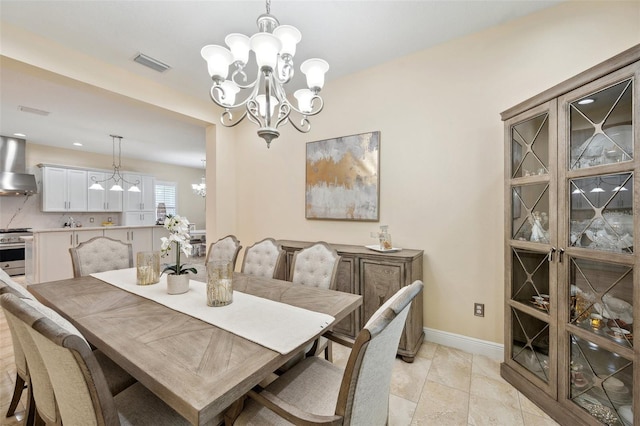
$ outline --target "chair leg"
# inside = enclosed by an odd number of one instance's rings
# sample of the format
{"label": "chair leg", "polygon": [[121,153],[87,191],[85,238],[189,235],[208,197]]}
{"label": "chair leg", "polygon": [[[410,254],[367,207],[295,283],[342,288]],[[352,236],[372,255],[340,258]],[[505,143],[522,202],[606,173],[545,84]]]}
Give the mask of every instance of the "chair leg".
{"label": "chair leg", "polygon": [[13,396],[8,410],[5,417],[10,417],[14,415],[16,409],[21,397],[23,391],[25,387],[25,382],[22,377],[16,374],[16,378]]}
{"label": "chair leg", "polygon": [[327,345],[324,350],[325,359],[329,361],[329,362],[333,362],[332,349],[332,341],[328,340]]}
{"label": "chair leg", "polygon": [[27,413],[24,425],[27,426],[35,426],[36,422],[37,411],[35,405],[35,401],[33,397],[32,387],[31,382],[29,382],[27,392],[28,392],[27,403],[27,407],[26,411]]}

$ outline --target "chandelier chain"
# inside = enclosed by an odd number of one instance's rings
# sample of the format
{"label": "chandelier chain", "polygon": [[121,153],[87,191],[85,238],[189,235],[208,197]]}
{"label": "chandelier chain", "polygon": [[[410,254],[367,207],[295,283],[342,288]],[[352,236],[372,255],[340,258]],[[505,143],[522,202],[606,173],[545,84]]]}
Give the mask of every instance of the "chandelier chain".
{"label": "chandelier chain", "polygon": [[271,0],[266,0],[266,13],[269,14],[270,14],[271,2]]}

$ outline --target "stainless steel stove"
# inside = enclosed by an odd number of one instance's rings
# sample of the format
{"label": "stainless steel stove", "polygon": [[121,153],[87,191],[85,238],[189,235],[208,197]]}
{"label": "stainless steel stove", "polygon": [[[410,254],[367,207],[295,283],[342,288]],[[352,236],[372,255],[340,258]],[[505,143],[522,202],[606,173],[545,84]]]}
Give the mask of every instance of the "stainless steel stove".
{"label": "stainless steel stove", "polygon": [[12,229],[0,229],[0,266],[9,276],[18,275],[25,275],[25,243],[22,236],[31,236],[30,228],[14,228]]}

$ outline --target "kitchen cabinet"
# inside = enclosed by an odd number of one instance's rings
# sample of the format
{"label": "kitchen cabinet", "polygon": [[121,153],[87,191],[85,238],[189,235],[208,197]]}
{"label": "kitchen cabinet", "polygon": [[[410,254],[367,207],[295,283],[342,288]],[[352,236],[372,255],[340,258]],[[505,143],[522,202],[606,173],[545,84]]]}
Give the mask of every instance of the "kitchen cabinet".
{"label": "kitchen cabinet", "polygon": [[154,225],[156,221],[156,216],[155,212],[125,212],[123,221],[124,225],[129,226],[137,226]]}
{"label": "kitchen cabinet", "polygon": [[[132,183],[124,183],[124,211],[155,211],[155,179],[151,176],[136,174],[125,173],[123,176],[125,180]],[[134,185],[132,184],[136,183],[141,192],[133,192],[128,190]]]}
{"label": "kitchen cabinet", "polygon": [[640,206],[640,134],[638,123],[640,116],[640,45],[629,50],[503,113],[505,124],[505,236],[505,358],[500,371],[504,378],[562,425],[625,425],[640,424],[640,408],[636,405],[640,394],[640,347],[633,338],[640,312],[640,257],[635,251],[640,241],[640,217],[636,211]]}
{"label": "kitchen cabinet", "polygon": [[52,167],[44,165],[39,165],[42,169],[42,211],[47,212],[78,212],[87,211],[87,196],[88,198],[87,174],[86,170]]}
{"label": "kitchen cabinet", "polygon": [[[155,197],[155,179],[151,176],[132,174],[124,174],[124,179],[132,183],[125,183],[123,224],[127,226],[133,226],[154,225],[156,222]],[[136,182],[140,192],[127,191]]]}
{"label": "kitchen cabinet", "polygon": [[[333,330],[352,341],[374,312],[399,289],[410,284],[416,280],[422,280],[423,251],[407,249],[391,253],[380,253],[361,246],[330,244],[341,257],[336,280],[337,290],[363,296],[363,305],[348,317],[334,326]],[[423,321],[423,297],[421,292],[412,303],[398,349],[398,353],[406,362],[413,362],[424,338]],[[280,240],[279,242],[286,254],[283,270],[278,272],[279,277],[289,280],[293,256],[295,252],[313,244],[312,242]]]}
{"label": "kitchen cabinet", "polygon": [[70,252],[69,248],[76,247],[81,243],[95,237],[104,235],[102,229],[67,229],[48,232],[34,232],[32,246],[30,251],[25,253],[26,257],[26,261],[31,271],[27,279],[31,277],[32,281],[29,283],[36,283],[59,280],[73,277],[73,272]]}
{"label": "kitchen cabinet", "polygon": [[136,253],[140,251],[152,251],[153,247],[153,231],[152,227],[107,227],[104,231],[104,236],[127,243],[132,244],[133,255],[135,260]]}
{"label": "kitchen cabinet", "polygon": [[[113,191],[109,190],[115,182],[113,179],[104,180],[111,176],[111,174],[97,171],[88,171],[87,174],[88,196],[87,211],[92,212],[121,212],[123,207],[123,191]],[[100,190],[90,189],[90,186],[97,181],[105,190]]]}

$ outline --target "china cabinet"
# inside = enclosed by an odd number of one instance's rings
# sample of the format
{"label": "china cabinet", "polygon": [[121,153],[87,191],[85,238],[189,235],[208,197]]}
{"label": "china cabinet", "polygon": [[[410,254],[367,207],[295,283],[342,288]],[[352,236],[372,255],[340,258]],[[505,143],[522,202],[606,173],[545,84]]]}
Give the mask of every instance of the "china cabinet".
{"label": "china cabinet", "polygon": [[628,50],[502,113],[505,124],[505,358],[501,368],[502,376],[559,422],[568,425],[579,424],[640,425],[640,347],[635,336],[640,329],[640,256],[635,252],[640,238],[640,159],[640,104],[640,45]]}
{"label": "china cabinet", "polygon": [[[404,249],[398,252],[377,252],[361,246],[334,244],[329,244],[341,257],[337,273],[336,290],[363,296],[363,306],[333,327],[333,331],[348,339],[354,339],[358,333],[377,309],[401,288],[410,284],[416,280],[422,280],[423,250]],[[412,303],[398,349],[398,353],[405,362],[413,362],[424,338],[423,323],[423,306],[422,293]],[[286,254],[284,266],[277,276],[288,281],[294,253],[313,244],[312,242],[281,240],[279,242]]]}

